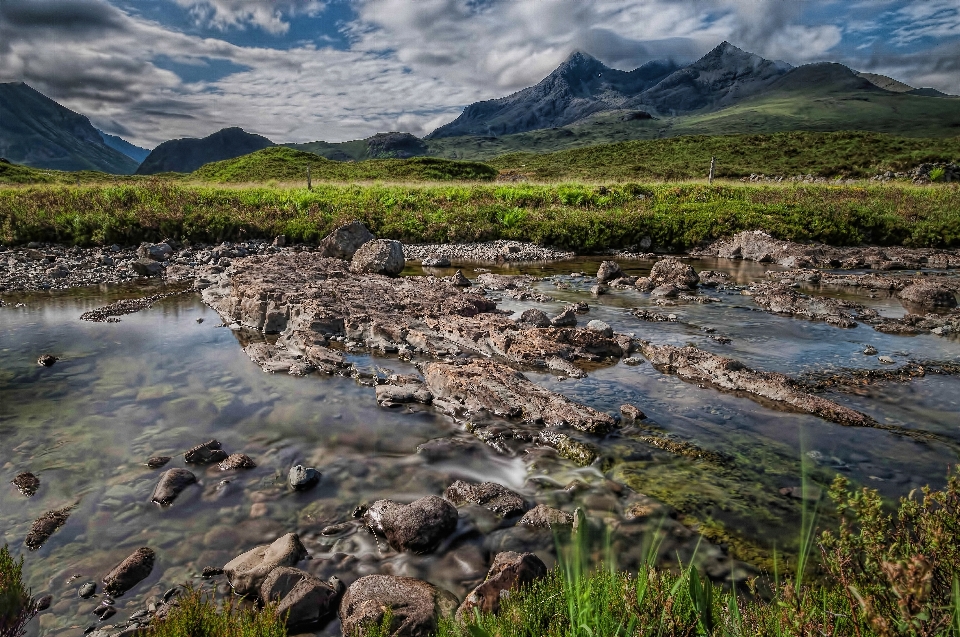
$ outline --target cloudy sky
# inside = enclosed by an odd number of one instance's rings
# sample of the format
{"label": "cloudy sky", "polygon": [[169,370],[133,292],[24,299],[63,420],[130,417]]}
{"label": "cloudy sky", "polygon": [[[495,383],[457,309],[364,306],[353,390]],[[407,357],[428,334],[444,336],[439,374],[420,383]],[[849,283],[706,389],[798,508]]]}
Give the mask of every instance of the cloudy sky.
{"label": "cloudy sky", "polygon": [[588,52],[614,68],[631,69],[654,58],[693,61],[725,39],[750,52],[796,65],[817,61],[839,61],[857,70],[882,73],[914,85],[960,94],[960,0],[130,0],[0,0],[0,82],[22,81],[89,118],[102,129],[149,148],[169,138],[206,135],[226,126],[239,126],[279,142],[358,139],[380,131],[401,130],[421,135],[456,117],[465,105],[477,100],[502,96],[538,82],[576,49]]}

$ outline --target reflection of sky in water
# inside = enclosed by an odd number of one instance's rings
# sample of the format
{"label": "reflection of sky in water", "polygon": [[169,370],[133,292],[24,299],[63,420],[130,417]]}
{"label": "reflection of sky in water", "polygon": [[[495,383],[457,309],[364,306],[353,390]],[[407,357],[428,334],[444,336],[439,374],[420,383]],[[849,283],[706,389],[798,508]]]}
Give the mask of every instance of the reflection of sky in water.
{"label": "reflection of sky in water", "polygon": [[[292,529],[301,532],[316,556],[335,549],[318,531],[330,523],[347,521],[355,505],[387,496],[405,500],[441,492],[454,479],[493,480],[532,495],[525,461],[495,455],[450,419],[428,410],[410,414],[377,408],[372,390],[346,378],[302,378],[265,374],[242,353],[233,334],[193,295],[172,298],[116,324],[80,322],[79,314],[124,296],[142,296],[145,290],[90,290],[9,298],[0,312],[0,477],[5,485],[20,470],[39,473],[42,490],[28,501],[9,486],[0,489],[0,540],[19,549],[30,524],[41,512],[80,501],[69,521],[40,551],[28,557],[30,581],[36,592],[63,592],[66,579],[75,572],[95,581],[135,547],[150,544],[164,556],[146,587],[191,579],[205,565],[220,565],[242,551]],[[843,427],[809,416],[773,410],[747,398],[700,387],[659,373],[646,363],[635,368],[621,364],[591,372],[587,379],[559,381],[551,374],[529,373],[531,379],[591,406],[614,413],[625,401],[639,405],[664,433],[734,457],[736,466],[723,475],[730,491],[768,494],[799,481],[799,459],[811,451],[823,479],[840,471],[893,497],[927,482],[938,486],[955,454],[942,444],[921,444],[884,432]],[[960,360],[960,341],[932,336],[904,337],[881,334],[864,325],[850,330],[758,312],[749,296],[706,290],[723,302],[657,307],[646,294],[615,290],[597,299],[588,296],[593,277],[569,277],[571,271],[595,272],[599,258],[497,271],[559,276],[537,283],[537,290],[556,299],[550,303],[518,302],[501,292],[501,307],[517,312],[532,306],[553,314],[570,300],[586,300],[592,307],[581,323],[597,317],[616,329],[659,343],[690,344],[739,359],[755,368],[793,374],[822,369],[881,367],[876,358],[861,354],[866,343],[897,359]],[[891,424],[931,430],[960,441],[959,378],[930,376],[907,384],[884,384],[830,397]],[[175,455],[214,436],[231,452],[245,452],[258,462],[257,469],[224,479],[216,469],[195,469],[202,486],[186,491],[172,508],[160,509],[148,502],[158,474],[141,464],[151,455]],[[700,463],[660,456],[629,468],[648,483],[711,475]],[[400,557],[392,563],[397,572],[417,574],[459,590],[446,556]],[[90,623],[86,606],[65,593],[59,609],[43,618],[45,634]],[[286,470],[299,461],[317,467],[325,475],[318,488],[304,495],[283,489]],[[415,452],[418,444],[442,436],[463,441],[462,451],[431,464]],[[769,266],[749,263],[695,262],[697,269],[727,269],[740,284],[762,277]],[[362,368],[411,373],[414,367],[394,359],[359,356],[354,359]],[[892,315],[902,311],[894,298],[838,291]],[[636,306],[678,316],[678,323],[647,323],[628,314]],[[348,553],[378,552],[379,548],[355,535]],[[52,369],[39,368],[35,361],[45,351],[63,357]],[[651,261],[623,262],[628,274],[646,275]],[[726,346],[710,339],[703,326],[733,340]],[[577,473],[568,468],[553,477],[562,485]],[[717,511],[718,519],[745,520],[727,511]],[[695,491],[718,487],[704,483],[685,485]],[[123,601],[132,609],[144,596]],[[616,445],[616,435],[599,444]],[[178,457],[168,467],[184,465]]]}

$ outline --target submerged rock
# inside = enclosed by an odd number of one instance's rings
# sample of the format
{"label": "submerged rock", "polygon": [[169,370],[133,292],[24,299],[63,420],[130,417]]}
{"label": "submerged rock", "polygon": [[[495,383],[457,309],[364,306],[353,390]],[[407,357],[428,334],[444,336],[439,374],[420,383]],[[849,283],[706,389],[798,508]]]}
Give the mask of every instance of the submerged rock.
{"label": "submerged rock", "polygon": [[391,623],[387,630],[392,637],[426,637],[436,632],[440,618],[453,619],[459,602],[453,594],[419,579],[386,575],[368,575],[357,580],[346,591],[340,604],[339,613],[343,635],[359,635],[367,626],[380,626],[388,609],[391,615]]}
{"label": "submerged rock", "polygon": [[405,263],[402,244],[394,240],[377,239],[369,241],[361,246],[352,257],[350,271],[356,274],[382,274],[392,276],[399,275],[403,270]]}
{"label": "submerged rock", "polygon": [[259,546],[238,556],[226,564],[223,569],[231,586],[238,595],[256,596],[269,573],[279,567],[292,567],[307,556],[307,551],[296,533],[288,533],[272,543]]}
{"label": "submerged rock", "polygon": [[228,454],[223,450],[220,442],[214,439],[212,439],[195,447],[184,453],[184,458],[185,462],[193,464],[209,464],[221,462],[226,459]]}
{"label": "submerged rock", "polygon": [[468,503],[473,503],[490,510],[504,518],[520,515],[526,511],[529,507],[523,497],[501,485],[493,482],[473,483],[457,480],[447,488],[444,495],[449,500],[458,506]]}
{"label": "submerged rock", "polygon": [[25,539],[25,545],[32,551],[39,549],[67,520],[73,507],[65,507],[63,508],[49,511],[43,514],[34,521],[28,534]]}
{"label": "submerged rock", "polygon": [[103,579],[104,591],[111,596],[121,596],[141,581],[149,576],[152,571],[155,560],[155,554],[153,550],[147,547],[140,547],[118,565]]}
{"label": "submerged rock", "polygon": [[45,367],[50,367],[56,363],[59,359],[59,357],[48,354],[42,354],[37,361],[38,365]]}
{"label": "submerged rock", "polygon": [[310,467],[305,467],[301,465],[296,465],[289,470],[288,477],[288,482],[294,490],[307,490],[318,484],[321,478],[321,473],[315,469]]}
{"label": "submerged rock", "polygon": [[560,528],[570,528],[574,526],[575,518],[573,515],[543,504],[539,504],[534,508],[527,512],[518,522],[518,526],[549,529]]}
{"label": "submerged rock", "polygon": [[20,492],[22,494],[28,497],[33,496],[39,488],[40,484],[40,479],[30,472],[22,472],[16,475],[12,483]]}
{"label": "submerged rock", "polygon": [[352,259],[359,248],[363,245],[375,239],[374,235],[359,221],[354,221],[339,227],[332,232],[319,243],[317,251],[318,256],[348,260]]}
{"label": "submerged rock", "polygon": [[849,328],[856,326],[859,316],[866,312],[866,307],[856,303],[825,297],[816,297],[803,294],[788,286],[773,284],[758,284],[751,287],[751,292],[754,300],[760,307],[769,312],[788,315],[813,320],[821,320],[838,327]]}
{"label": "submerged rock", "polygon": [[172,458],[165,456],[156,456],[148,458],[146,464],[149,468],[154,469],[160,468],[166,465]]}
{"label": "submerged rock", "polygon": [[560,456],[569,460],[580,466],[587,466],[594,462],[599,455],[597,449],[591,445],[580,442],[561,432],[553,430],[544,430],[539,433],[538,438],[539,442],[556,450]]}
{"label": "submerged rock", "polygon": [[78,590],[78,594],[80,598],[86,599],[90,598],[95,594],[96,590],[96,583],[92,582],[85,582]]}
{"label": "submerged rock", "polygon": [[288,567],[278,567],[271,570],[259,588],[260,599],[265,602],[277,602],[276,614],[281,617],[285,616],[288,629],[315,625],[331,618],[336,614],[341,591],[335,586],[299,569]]}
{"label": "submerged rock", "polygon": [[221,471],[244,469],[251,469],[256,467],[256,463],[247,455],[240,453],[236,453],[230,455],[218,465]]}
{"label": "submerged rock", "polygon": [[448,502],[436,496],[426,496],[406,505],[390,500],[378,500],[364,513],[363,518],[368,526],[385,537],[390,546],[398,551],[409,551],[415,553],[428,553],[455,530],[458,518],[457,509]]}
{"label": "submerged rock", "polygon": [[536,580],[546,576],[547,568],[541,559],[532,553],[519,553],[508,551],[497,554],[483,582],[467,595],[456,614],[457,621],[462,622],[473,615],[475,609],[484,614],[495,614],[499,612],[501,600],[523,587],[528,586]]}
{"label": "submerged rock", "polygon": [[154,490],[151,500],[156,503],[162,505],[170,505],[182,491],[188,486],[197,483],[197,478],[193,473],[185,469],[179,468],[173,468],[163,473],[159,481]]}

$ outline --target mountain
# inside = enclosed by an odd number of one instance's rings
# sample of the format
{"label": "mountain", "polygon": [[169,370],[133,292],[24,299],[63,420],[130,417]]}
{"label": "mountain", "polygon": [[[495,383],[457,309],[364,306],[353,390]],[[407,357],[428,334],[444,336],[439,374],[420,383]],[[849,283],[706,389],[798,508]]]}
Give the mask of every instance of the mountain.
{"label": "mountain", "polygon": [[405,159],[413,157],[428,155],[429,151],[427,144],[422,140],[409,133],[397,132],[378,133],[366,139],[337,143],[332,143],[320,141],[297,144],[284,144],[285,146],[312,153],[337,161],[360,161],[368,159]]}
{"label": "mountain", "polygon": [[148,175],[166,172],[190,173],[207,163],[236,158],[275,145],[272,141],[262,136],[245,132],[242,128],[234,127],[223,129],[202,139],[188,138],[170,140],[159,145],[147,156],[136,171],[137,175]]}
{"label": "mountain", "polygon": [[91,170],[117,174],[131,174],[136,170],[138,162],[105,144],[99,132],[86,117],[62,106],[22,82],[12,83],[0,83],[0,156],[16,163],[38,168],[62,170]]}
{"label": "mountain", "polygon": [[872,73],[863,72],[857,74],[861,77],[868,80],[876,86],[885,90],[898,93],[904,93],[916,90],[912,86],[884,75]]}
{"label": "mountain", "polygon": [[457,119],[433,131],[426,139],[471,135],[488,136],[509,134],[568,125],[594,113],[624,108],[628,100],[661,81],[679,68],[675,63],[668,61],[651,61],[630,72],[612,69],[588,54],[576,51],[564,63],[538,84],[503,98],[474,103],[467,107]]}
{"label": "mountain", "polygon": [[134,160],[139,164],[149,155],[151,151],[147,149],[139,147],[125,140],[120,137],[108,134],[102,131],[98,130],[104,144],[111,148],[120,152]]}

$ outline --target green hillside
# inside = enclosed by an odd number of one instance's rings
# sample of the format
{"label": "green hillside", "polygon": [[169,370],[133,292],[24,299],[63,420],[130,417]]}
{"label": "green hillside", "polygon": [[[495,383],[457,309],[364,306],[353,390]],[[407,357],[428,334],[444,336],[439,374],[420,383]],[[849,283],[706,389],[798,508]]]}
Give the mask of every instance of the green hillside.
{"label": "green hillside", "polygon": [[359,180],[408,181],[487,180],[497,177],[497,171],[486,164],[424,157],[401,160],[370,160],[359,162],[337,162],[314,154],[285,147],[271,147],[239,158],[207,164],[190,175],[194,179],[222,183],[235,183],[277,181],[284,182],[306,181],[306,170],[310,167],[312,179],[319,181],[355,181]]}
{"label": "green hillside", "polygon": [[561,151],[548,154],[514,153],[488,162],[495,167],[537,181],[571,180],[613,181],[697,179],[707,177],[711,157],[716,157],[716,177],[736,179],[755,173],[790,176],[812,174],[827,177],[868,178],[886,170],[905,171],[921,163],[960,161],[960,138],[913,138],[866,132],[838,132],[834,133],[790,132],[766,135],[689,136],[664,139],[622,142]]}

